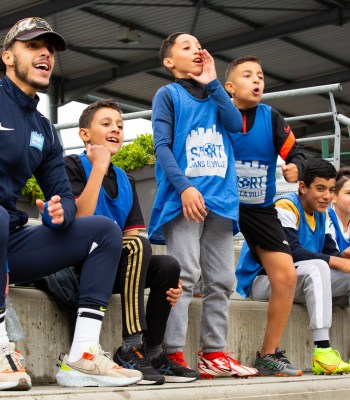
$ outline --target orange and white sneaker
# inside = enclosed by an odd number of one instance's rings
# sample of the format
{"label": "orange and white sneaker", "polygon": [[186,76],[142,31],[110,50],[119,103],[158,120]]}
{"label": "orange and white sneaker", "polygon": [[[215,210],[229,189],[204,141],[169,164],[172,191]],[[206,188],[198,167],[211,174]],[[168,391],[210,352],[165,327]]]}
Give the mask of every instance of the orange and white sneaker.
{"label": "orange and white sneaker", "polygon": [[91,386],[106,387],[127,386],[139,382],[142,378],[142,373],[139,371],[124,368],[118,365],[110,359],[110,354],[103,351],[99,345],[96,349],[95,347],[90,348],[90,353],[85,352],[80,360],[73,362],[69,361],[67,354],[63,359],[59,371],[56,376],[57,384],[68,387],[80,387]]}
{"label": "orange and white sneaker", "polygon": [[214,377],[228,377],[232,376],[241,377],[245,377],[253,376],[257,374],[257,370],[255,368],[247,367],[242,365],[236,360],[229,356],[223,352],[215,352],[207,353],[199,352],[198,355],[200,357],[198,367],[199,372],[202,379],[211,379]]}
{"label": "orange and white sneaker", "polygon": [[29,390],[32,386],[31,379],[20,362],[23,358],[15,349],[15,344],[10,342],[11,343],[4,343],[0,344],[0,390]]}

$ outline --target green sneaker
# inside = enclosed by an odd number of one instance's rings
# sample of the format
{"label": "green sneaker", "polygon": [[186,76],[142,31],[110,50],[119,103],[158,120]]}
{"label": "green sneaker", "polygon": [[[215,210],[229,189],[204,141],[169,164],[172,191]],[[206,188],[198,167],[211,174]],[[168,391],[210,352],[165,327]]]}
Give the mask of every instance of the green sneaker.
{"label": "green sneaker", "polygon": [[317,375],[326,374],[326,375],[337,374],[350,373],[350,364],[346,363],[342,360],[338,351],[333,349],[330,347],[328,348],[315,348],[314,350],[312,371]]}

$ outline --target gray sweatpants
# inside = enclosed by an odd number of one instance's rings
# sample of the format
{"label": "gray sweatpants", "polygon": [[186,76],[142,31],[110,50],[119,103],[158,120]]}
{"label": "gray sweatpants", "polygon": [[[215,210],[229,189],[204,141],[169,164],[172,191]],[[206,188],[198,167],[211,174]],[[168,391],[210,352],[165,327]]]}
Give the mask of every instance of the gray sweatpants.
{"label": "gray sweatpants", "polygon": [[[329,340],[329,329],[332,323],[332,305],[340,305],[349,306],[350,284],[350,274],[342,272],[336,269],[331,269],[325,261],[318,259],[313,259],[295,263],[297,274],[297,284],[295,292],[294,303],[306,304],[310,321],[309,327],[312,331],[314,341]],[[270,284],[267,275],[261,275],[255,278],[251,288],[251,298],[257,300],[268,300],[270,295]]]}
{"label": "gray sweatpants", "polygon": [[228,309],[229,297],[234,287],[234,259],[232,225],[232,221],[210,211],[204,221],[199,223],[185,220],[182,213],[164,226],[164,234],[167,246],[167,252],[179,261],[181,268],[180,277],[183,281],[183,293],[176,306],[172,308],[167,324],[164,342],[168,353],[183,351],[186,341],[188,321],[188,308],[193,296],[193,288],[201,275],[204,285],[201,315],[200,346],[204,352],[222,351],[226,345],[228,326]]}

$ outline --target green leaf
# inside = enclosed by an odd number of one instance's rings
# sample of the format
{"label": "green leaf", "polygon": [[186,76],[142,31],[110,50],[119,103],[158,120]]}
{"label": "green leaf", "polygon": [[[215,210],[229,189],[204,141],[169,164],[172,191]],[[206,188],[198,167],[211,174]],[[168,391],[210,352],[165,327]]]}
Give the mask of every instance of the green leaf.
{"label": "green leaf", "polygon": [[111,162],[118,167],[124,169],[122,170],[129,171],[135,169],[139,169],[147,165],[154,165],[155,163],[154,145],[153,140],[153,134],[142,134],[137,137],[132,143],[124,145],[116,155],[112,156]]}
{"label": "green leaf", "polygon": [[33,176],[27,180],[26,184],[22,187],[21,191],[21,195],[23,196],[27,196],[31,199],[31,204],[35,203],[36,199],[40,199],[44,201],[44,196],[42,191],[34,176]]}

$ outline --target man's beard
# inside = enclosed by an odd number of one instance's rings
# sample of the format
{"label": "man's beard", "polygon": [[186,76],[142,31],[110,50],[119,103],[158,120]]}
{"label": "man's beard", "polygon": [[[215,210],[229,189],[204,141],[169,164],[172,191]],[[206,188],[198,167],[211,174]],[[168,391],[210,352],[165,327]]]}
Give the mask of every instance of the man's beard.
{"label": "man's beard", "polygon": [[29,74],[21,70],[19,63],[15,57],[14,58],[14,71],[17,78],[18,79],[26,83],[36,90],[41,90],[46,89],[49,85],[49,81],[47,84],[45,83],[38,82],[33,80],[29,80],[28,75]]}

